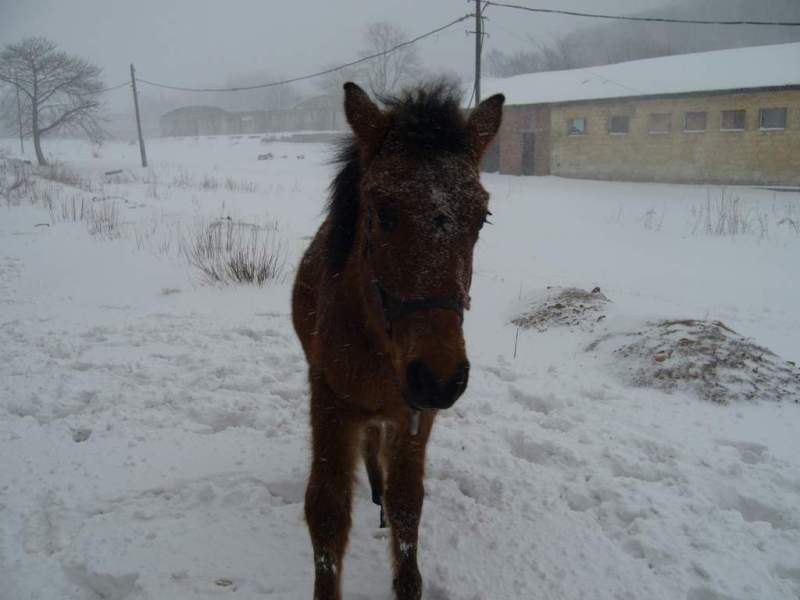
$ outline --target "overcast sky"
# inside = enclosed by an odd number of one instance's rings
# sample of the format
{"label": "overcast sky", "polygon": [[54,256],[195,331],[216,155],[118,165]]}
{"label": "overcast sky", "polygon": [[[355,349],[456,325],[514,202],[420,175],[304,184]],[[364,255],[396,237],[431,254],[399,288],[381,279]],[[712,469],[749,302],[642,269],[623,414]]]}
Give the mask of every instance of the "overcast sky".
{"label": "overcast sky", "polygon": [[[2,45],[33,35],[42,35],[55,41],[66,51],[89,58],[104,69],[105,84],[114,85],[128,78],[128,64],[135,63],[139,77],[176,85],[193,86],[225,83],[230,76],[262,70],[275,76],[295,76],[355,58],[362,43],[362,29],[370,22],[383,20],[397,23],[412,37],[446,23],[472,10],[474,3],[463,0],[0,0],[0,41]],[[583,19],[540,15],[492,7],[487,10],[487,50],[495,47],[509,51],[523,46],[529,34],[544,43],[552,40],[554,36],[594,22]],[[464,33],[473,26],[465,22],[418,44],[418,49],[428,69],[446,68],[468,77],[473,67],[474,38]],[[521,0],[516,3],[539,7],[631,13],[671,3],[667,0]]]}

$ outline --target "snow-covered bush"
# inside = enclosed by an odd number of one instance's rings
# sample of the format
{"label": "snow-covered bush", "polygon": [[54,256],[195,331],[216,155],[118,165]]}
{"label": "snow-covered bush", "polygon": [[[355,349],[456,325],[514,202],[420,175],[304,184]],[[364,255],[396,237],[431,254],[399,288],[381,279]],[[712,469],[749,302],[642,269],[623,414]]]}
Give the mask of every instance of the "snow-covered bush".
{"label": "snow-covered bush", "polygon": [[605,318],[604,311],[605,305],[610,301],[597,287],[590,291],[569,287],[549,286],[544,290],[537,290],[520,299],[512,309],[510,322],[523,329],[534,329],[541,331],[560,326],[591,331],[597,323]]}
{"label": "snow-covered bush", "polygon": [[0,194],[5,198],[7,206],[13,206],[21,204],[24,200],[28,199],[34,186],[34,179],[31,177],[32,167],[29,163],[23,161],[12,159],[0,159]]}
{"label": "snow-covered bush", "polygon": [[768,349],[737,333],[720,321],[687,320],[666,320],[647,324],[635,331],[609,333],[594,341],[586,350],[590,352],[601,351],[607,354],[609,366],[631,385],[659,389],[667,392],[686,391],[705,399],[723,404],[745,400],[764,400],[800,402],[800,372],[794,363],[784,360]]}
{"label": "snow-covered bush", "polygon": [[53,162],[47,165],[36,167],[35,173],[45,179],[66,185],[78,188],[85,191],[92,191],[93,187],[91,179],[82,176],[77,172],[67,167],[63,163],[57,162]]}

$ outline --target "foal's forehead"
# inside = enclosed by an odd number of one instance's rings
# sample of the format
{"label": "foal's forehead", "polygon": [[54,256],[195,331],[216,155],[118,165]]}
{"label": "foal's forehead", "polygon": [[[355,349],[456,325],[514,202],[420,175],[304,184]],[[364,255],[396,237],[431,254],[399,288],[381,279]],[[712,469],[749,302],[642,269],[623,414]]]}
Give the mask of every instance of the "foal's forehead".
{"label": "foal's forehead", "polygon": [[489,196],[480,184],[479,173],[470,159],[457,155],[444,156],[420,159],[401,157],[387,157],[375,161],[368,171],[363,183],[365,192],[376,196],[395,198],[400,201],[406,198],[417,200],[429,199],[438,203],[449,199],[462,202],[471,200],[484,205]]}

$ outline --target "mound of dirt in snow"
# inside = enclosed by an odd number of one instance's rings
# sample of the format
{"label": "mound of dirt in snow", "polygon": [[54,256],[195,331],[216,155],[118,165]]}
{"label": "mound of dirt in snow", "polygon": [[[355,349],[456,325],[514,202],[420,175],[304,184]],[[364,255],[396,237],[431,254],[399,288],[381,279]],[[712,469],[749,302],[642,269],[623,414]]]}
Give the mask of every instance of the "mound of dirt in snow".
{"label": "mound of dirt in snow", "polygon": [[596,287],[590,292],[577,288],[549,286],[543,291],[536,291],[522,298],[514,311],[511,323],[525,329],[533,328],[542,331],[558,326],[577,327],[589,331],[593,330],[595,324],[604,319],[603,308],[610,300]]}
{"label": "mound of dirt in snow", "polygon": [[654,388],[670,392],[680,389],[688,389],[704,399],[722,403],[755,399],[800,401],[800,370],[792,363],[785,361],[769,350],[755,344],[718,321],[685,320],[675,321],[668,320],[648,324],[640,331],[605,335],[591,344],[586,351],[604,348],[611,351],[616,366],[622,370],[622,376],[633,385]]}

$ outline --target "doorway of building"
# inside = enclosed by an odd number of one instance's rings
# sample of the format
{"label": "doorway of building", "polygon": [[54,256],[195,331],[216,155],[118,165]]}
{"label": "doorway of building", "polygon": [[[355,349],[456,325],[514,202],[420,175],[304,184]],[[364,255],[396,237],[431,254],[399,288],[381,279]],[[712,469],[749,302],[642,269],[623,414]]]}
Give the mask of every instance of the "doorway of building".
{"label": "doorway of building", "polygon": [[526,175],[534,175],[535,167],[534,150],[535,152],[535,137],[533,131],[522,132],[522,157],[521,174]]}
{"label": "doorway of building", "polygon": [[500,144],[496,141],[490,145],[490,146],[485,153],[482,161],[481,168],[482,171],[492,173],[500,171]]}

